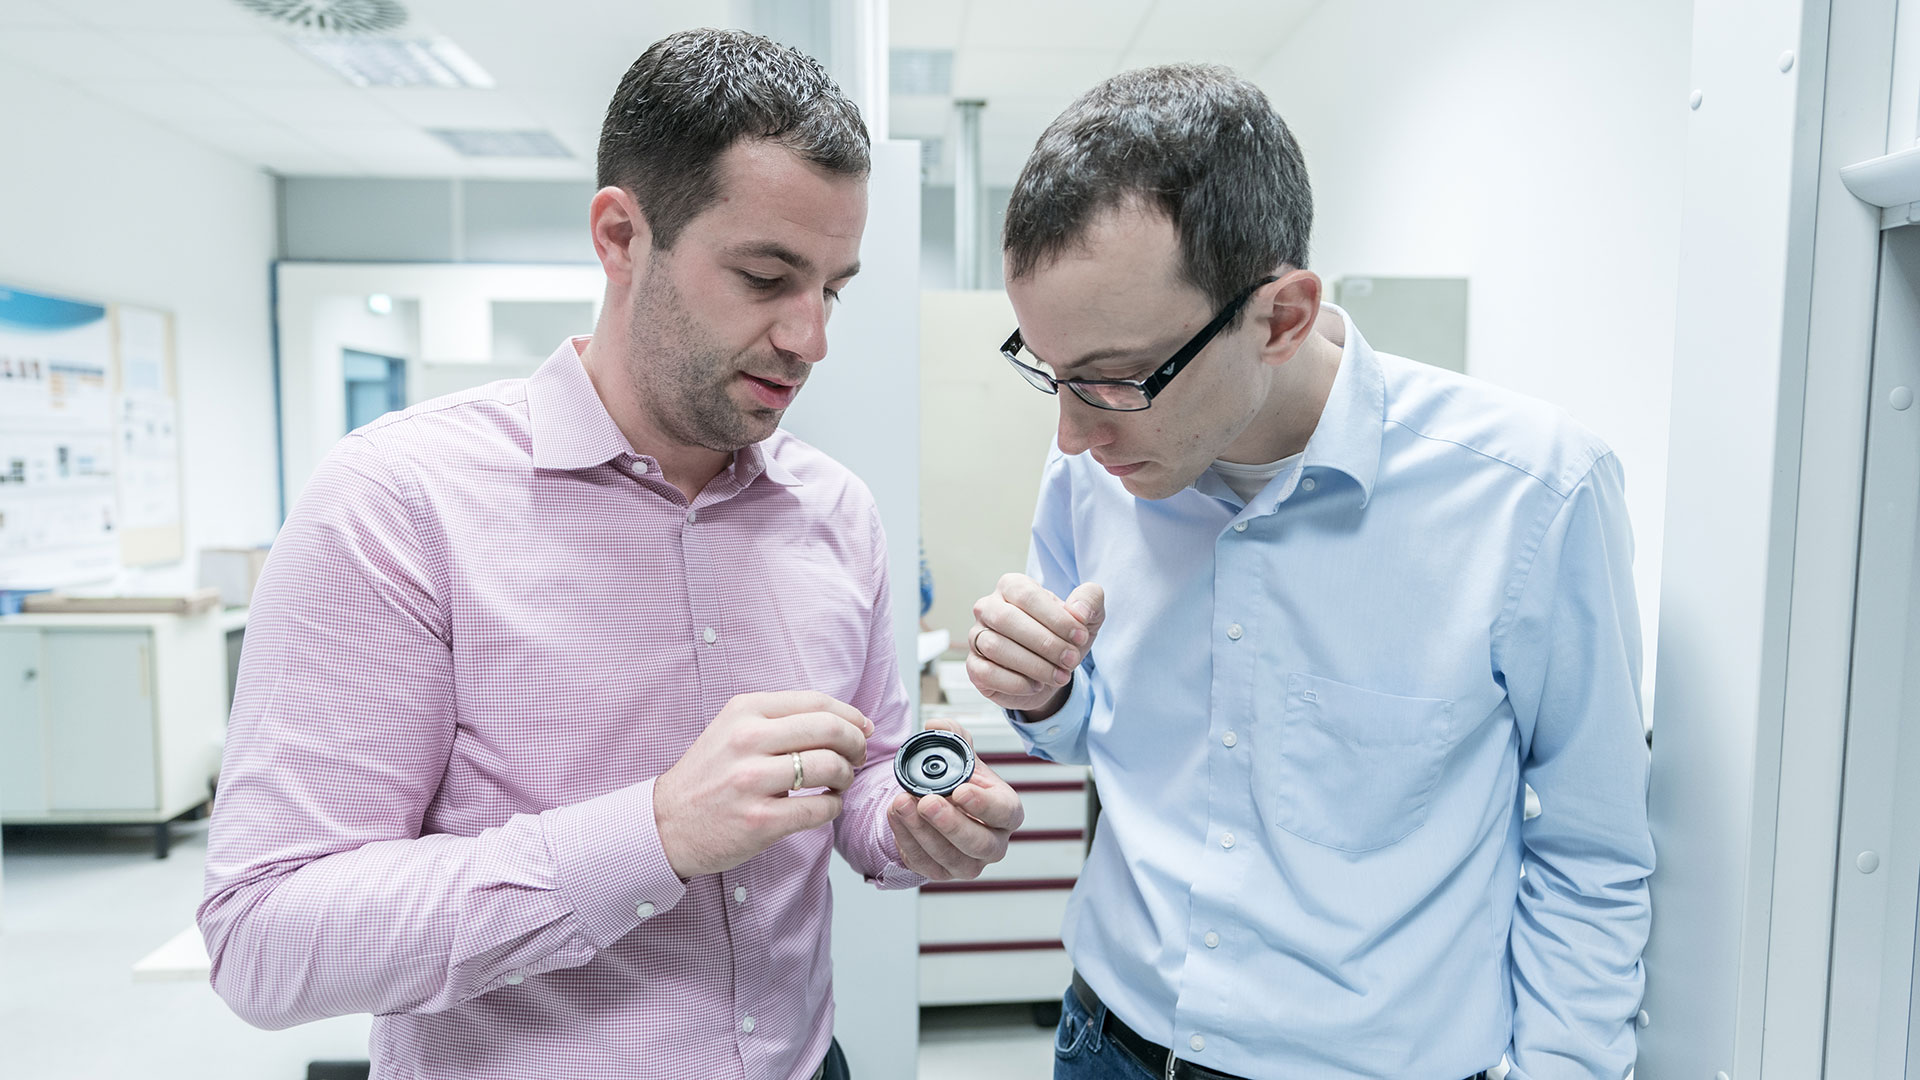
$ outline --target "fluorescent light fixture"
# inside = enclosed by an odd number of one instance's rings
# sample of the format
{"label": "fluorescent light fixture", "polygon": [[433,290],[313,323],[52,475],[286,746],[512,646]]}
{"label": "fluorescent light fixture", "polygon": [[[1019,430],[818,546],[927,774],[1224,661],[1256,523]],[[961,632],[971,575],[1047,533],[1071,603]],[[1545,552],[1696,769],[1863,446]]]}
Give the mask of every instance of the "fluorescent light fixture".
{"label": "fluorescent light fixture", "polygon": [[552,135],[544,131],[463,130],[429,129],[428,133],[442,140],[463,156],[487,158],[571,158],[571,152]]}
{"label": "fluorescent light fixture", "polygon": [[359,87],[424,87],[492,89],[495,81],[453,42],[444,38],[416,40],[370,37],[326,37],[304,36],[291,39],[294,45]]}

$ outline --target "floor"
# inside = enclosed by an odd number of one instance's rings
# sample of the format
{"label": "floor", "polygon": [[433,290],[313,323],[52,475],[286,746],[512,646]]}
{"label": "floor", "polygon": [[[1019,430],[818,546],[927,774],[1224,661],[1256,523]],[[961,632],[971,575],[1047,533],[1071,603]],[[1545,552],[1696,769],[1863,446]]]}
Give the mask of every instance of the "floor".
{"label": "floor", "polygon": [[[307,1061],[364,1058],[369,1018],[346,1017],[275,1032],[257,1030],[236,1019],[204,983],[134,983],[130,967],[190,923],[200,895],[206,822],[179,824],[171,858],[154,860],[150,829],[7,829],[4,844],[3,898],[0,902],[0,1075],[10,1080],[276,1080],[303,1080]],[[1034,1027],[1026,1006],[923,1010],[919,1080],[1042,1080],[1051,1076],[1050,1032]]]}

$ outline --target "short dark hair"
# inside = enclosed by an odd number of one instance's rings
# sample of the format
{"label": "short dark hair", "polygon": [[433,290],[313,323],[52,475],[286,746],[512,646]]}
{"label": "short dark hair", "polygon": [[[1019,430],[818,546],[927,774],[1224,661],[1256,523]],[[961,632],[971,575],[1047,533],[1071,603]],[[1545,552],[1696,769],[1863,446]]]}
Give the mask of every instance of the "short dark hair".
{"label": "short dark hair", "polygon": [[1281,265],[1305,268],[1313,201],[1303,155],[1290,131],[1259,88],[1223,66],[1178,64],[1127,71],[1111,78],[1081,96],[1046,128],[1017,180],[1006,214],[1003,241],[1012,280],[1024,277],[1081,241],[1096,214],[1132,200],[1166,215],[1178,231],[1184,278],[1222,307]]}
{"label": "short dark hair", "polygon": [[649,47],[625,73],[607,111],[598,147],[597,186],[619,186],[634,195],[659,248],[670,249],[684,227],[720,196],[718,158],[738,140],[761,139],[777,141],[808,162],[833,173],[864,178],[870,170],[870,139],[857,107],[843,95],[818,61],[800,52],[744,30],[695,29],[672,34]]}

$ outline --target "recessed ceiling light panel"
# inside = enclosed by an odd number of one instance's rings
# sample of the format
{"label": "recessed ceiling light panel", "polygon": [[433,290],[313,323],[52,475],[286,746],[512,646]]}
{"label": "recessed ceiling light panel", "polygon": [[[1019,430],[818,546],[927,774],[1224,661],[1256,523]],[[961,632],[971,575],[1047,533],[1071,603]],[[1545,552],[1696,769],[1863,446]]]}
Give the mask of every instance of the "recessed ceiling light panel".
{"label": "recessed ceiling light panel", "polygon": [[310,32],[372,34],[394,30],[407,23],[407,10],[394,0],[235,0],[242,6],[276,22]]}
{"label": "recessed ceiling light panel", "polygon": [[448,39],[406,40],[389,38],[304,36],[294,39],[294,45],[359,87],[429,87],[491,89],[495,82],[476,62]]}
{"label": "recessed ceiling light panel", "polygon": [[550,133],[536,130],[526,131],[463,130],[430,129],[429,133],[445,142],[463,156],[493,158],[570,158],[573,154]]}

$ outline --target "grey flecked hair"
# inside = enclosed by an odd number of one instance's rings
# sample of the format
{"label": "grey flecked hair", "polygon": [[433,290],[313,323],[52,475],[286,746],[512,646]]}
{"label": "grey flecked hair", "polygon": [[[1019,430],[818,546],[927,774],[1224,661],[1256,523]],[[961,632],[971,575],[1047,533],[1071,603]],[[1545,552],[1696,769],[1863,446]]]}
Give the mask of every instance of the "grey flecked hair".
{"label": "grey flecked hair", "polygon": [[625,73],[609,105],[598,146],[597,186],[620,186],[635,196],[658,248],[670,249],[685,225],[720,197],[719,157],[741,139],[766,139],[781,143],[803,159],[831,173],[865,178],[870,170],[870,138],[857,107],[845,97],[816,59],[751,32],[698,28],[673,34],[648,47]]}
{"label": "grey flecked hair", "polygon": [[1312,195],[1302,151],[1259,87],[1221,66],[1178,64],[1127,71],[1108,79],[1076,100],[1042,133],[1011,194],[1003,235],[1009,278],[1016,281],[1049,263],[1080,242],[1098,213],[1135,199],[1165,215],[1178,230],[1183,277],[1221,307],[1282,265],[1305,268],[1312,216]]}

